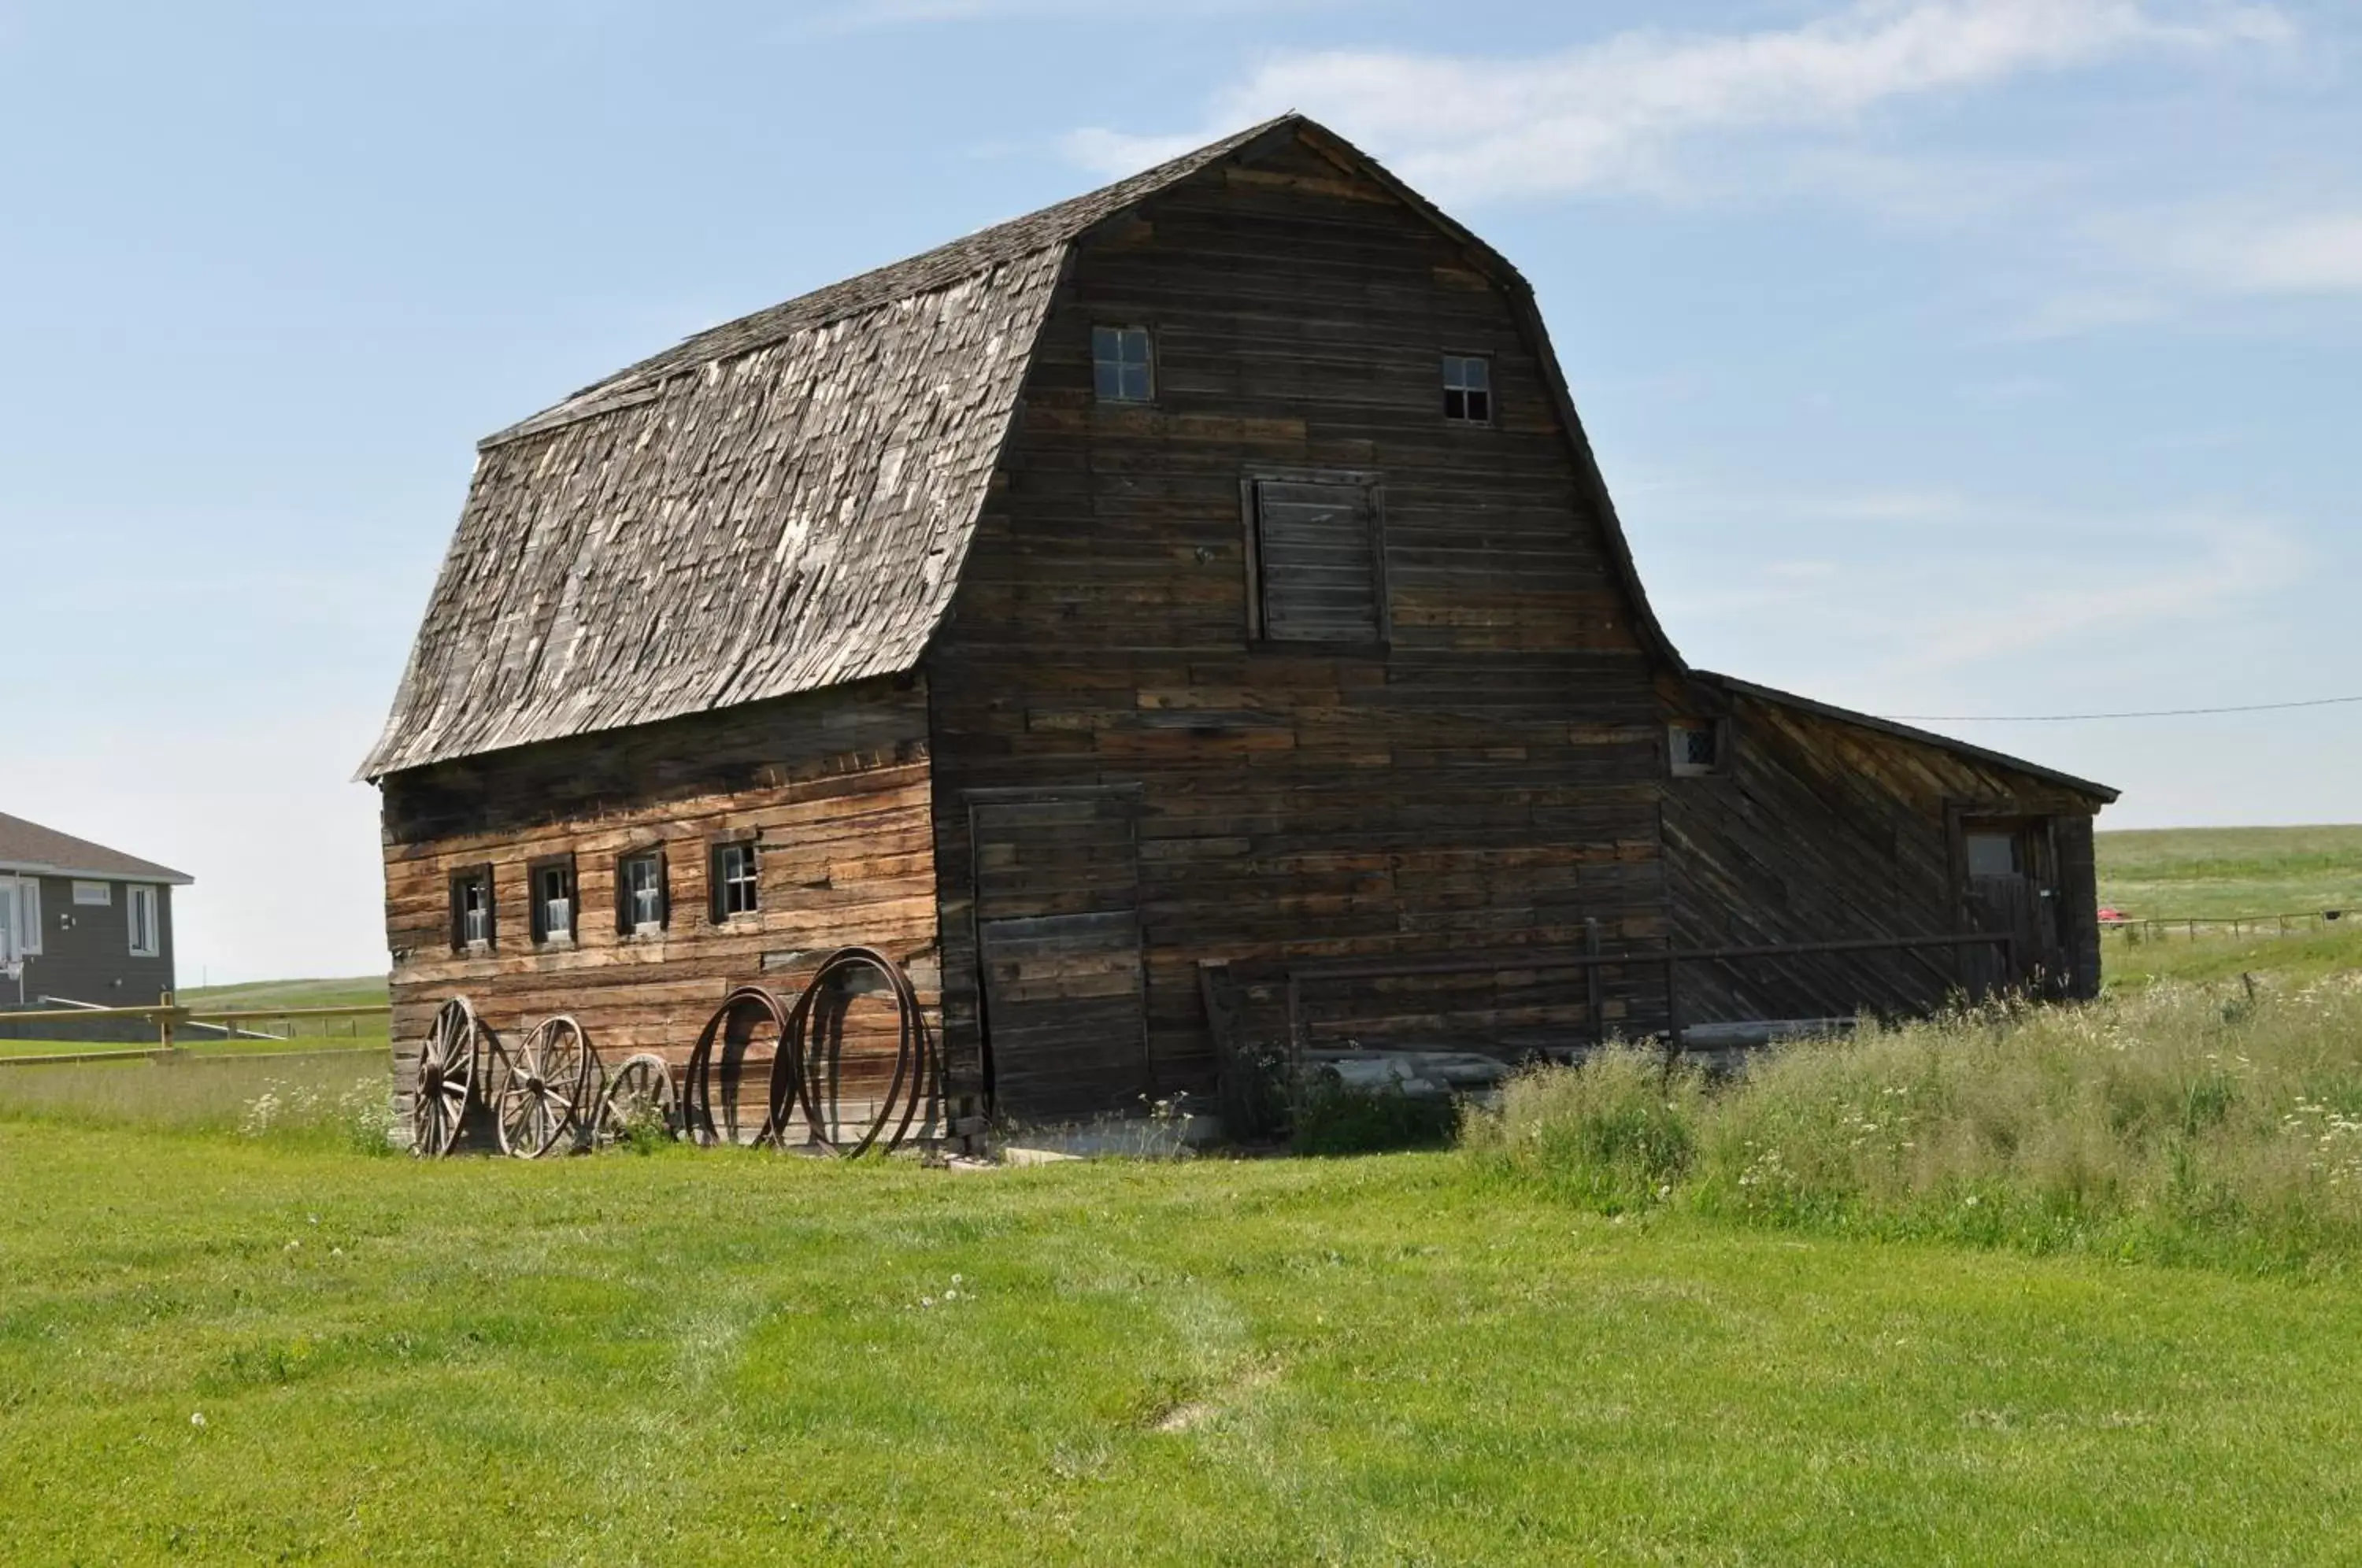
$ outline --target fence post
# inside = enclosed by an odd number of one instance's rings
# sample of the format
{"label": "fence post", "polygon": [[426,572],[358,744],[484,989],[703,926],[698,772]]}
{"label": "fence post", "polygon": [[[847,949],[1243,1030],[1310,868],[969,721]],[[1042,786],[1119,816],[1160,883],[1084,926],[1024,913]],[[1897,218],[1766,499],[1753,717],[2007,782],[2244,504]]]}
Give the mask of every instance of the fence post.
{"label": "fence post", "polygon": [[168,990],[160,993],[160,1007],[157,1015],[160,1050],[168,1057],[176,1050],[175,1029],[176,1000],[174,993]]}

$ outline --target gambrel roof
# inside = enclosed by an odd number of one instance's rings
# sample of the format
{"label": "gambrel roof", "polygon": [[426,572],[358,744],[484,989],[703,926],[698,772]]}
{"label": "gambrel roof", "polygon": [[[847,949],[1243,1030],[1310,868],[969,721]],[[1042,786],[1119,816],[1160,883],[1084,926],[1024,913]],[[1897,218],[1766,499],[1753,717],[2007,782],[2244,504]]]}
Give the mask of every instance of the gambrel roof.
{"label": "gambrel roof", "polygon": [[359,771],[368,778],[487,751],[670,718],[912,669],[948,607],[1043,323],[1074,244],[1150,197],[1207,170],[1301,137],[1372,178],[1444,230],[1513,295],[1546,369],[1644,638],[1679,665],[1651,614],[1523,279],[1495,252],[1333,134],[1293,114],[1256,127],[1125,181],[701,334],[486,439],[465,507],[383,732]]}

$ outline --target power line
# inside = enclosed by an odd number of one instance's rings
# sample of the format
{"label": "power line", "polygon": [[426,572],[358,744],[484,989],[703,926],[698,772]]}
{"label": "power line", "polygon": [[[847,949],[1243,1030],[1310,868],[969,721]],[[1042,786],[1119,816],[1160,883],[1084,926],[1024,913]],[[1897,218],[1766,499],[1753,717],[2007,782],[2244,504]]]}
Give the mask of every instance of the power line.
{"label": "power line", "polygon": [[2362,695],[2310,700],[2227,706],[2088,713],[2029,715],[1888,715],[1893,721],[1921,723],[2054,723],[2208,715],[2304,709],[2335,705],[2362,703]]}

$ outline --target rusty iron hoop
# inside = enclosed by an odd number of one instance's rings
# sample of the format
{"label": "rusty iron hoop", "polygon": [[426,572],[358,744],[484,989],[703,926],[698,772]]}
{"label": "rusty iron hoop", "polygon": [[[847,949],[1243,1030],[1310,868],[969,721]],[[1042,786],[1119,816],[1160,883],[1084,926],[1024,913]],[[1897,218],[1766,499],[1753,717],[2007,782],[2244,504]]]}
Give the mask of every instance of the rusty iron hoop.
{"label": "rusty iron hoop", "polygon": [[475,1096],[483,1041],[490,1034],[465,997],[452,997],[439,1008],[421,1046],[410,1112],[413,1154],[422,1158],[439,1158],[448,1154],[458,1141],[469,1104]]}
{"label": "rusty iron hoop", "polygon": [[[745,1047],[756,1024],[768,1021],[778,1032],[779,1055],[773,1066],[775,1082],[778,1061],[789,1054],[789,1013],[777,996],[763,986],[748,984],[734,989],[702,1028],[681,1074],[680,1110],[682,1135],[701,1146],[739,1141],[737,1078]],[[716,1043],[722,1045],[723,1085],[722,1125],[717,1126],[713,1113],[712,1080]],[[758,1142],[775,1135],[774,1122],[767,1118],[755,1137]]]}
{"label": "rusty iron hoop", "polygon": [[579,1127],[593,1102],[590,1084],[595,1055],[585,1031],[572,1016],[559,1015],[538,1022],[513,1049],[495,1044],[487,1076],[487,1095],[501,1148],[514,1158],[533,1159],[545,1155]]}
{"label": "rusty iron hoop", "polygon": [[[901,1145],[929,1089],[933,1054],[922,1007],[904,970],[878,949],[853,944],[837,950],[823,961],[789,1011],[772,1068],[767,1131],[783,1145],[789,1110],[801,1109],[811,1145],[842,1157],[855,1157],[875,1147],[900,1109],[900,1120],[883,1145],[889,1153]],[[822,1075],[833,1068],[841,1036],[830,1035],[827,1053],[816,1048],[812,1026],[819,1009],[833,999],[828,988],[841,977],[859,968],[872,968],[883,976],[897,1010],[898,1035],[893,1077],[873,1117],[855,1141],[830,1137],[831,1122],[822,1115]]]}

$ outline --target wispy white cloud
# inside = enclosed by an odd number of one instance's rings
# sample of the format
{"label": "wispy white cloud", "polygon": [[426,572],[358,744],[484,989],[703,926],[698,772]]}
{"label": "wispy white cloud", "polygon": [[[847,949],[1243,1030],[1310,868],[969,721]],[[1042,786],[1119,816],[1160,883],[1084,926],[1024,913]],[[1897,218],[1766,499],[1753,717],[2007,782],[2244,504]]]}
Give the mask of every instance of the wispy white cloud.
{"label": "wispy white cloud", "polygon": [[933,24],[1051,21],[1120,24],[1144,19],[1182,20],[1252,11],[1264,15],[1275,8],[1297,10],[1341,6],[1350,0],[1161,0],[1154,6],[1127,6],[1117,0],[850,0],[822,8],[811,17],[809,25],[820,32],[843,33]]}
{"label": "wispy white cloud", "polygon": [[1763,543],[1760,558],[1718,549],[1709,560],[1658,560],[1659,606],[1676,642],[1710,665],[1728,649],[1783,650],[1794,668],[1765,670],[1805,683],[1879,688],[1897,694],[1972,687],[1979,675],[2021,678],[2029,665],[2085,664],[2125,646],[2179,646],[2202,630],[2247,618],[2302,577],[2311,557],[2298,532],[2278,519],[2206,511],[2139,518],[2064,513],[1943,491],[1860,494],[1693,498],[1694,524],[1727,507],[1744,507]]}
{"label": "wispy white cloud", "polygon": [[2013,558],[2007,573],[1984,580],[1965,563],[1954,563],[1940,601],[1915,606],[1909,618],[1890,623],[1891,633],[1909,639],[1890,666],[1896,672],[1936,672],[2046,651],[2098,649],[2137,634],[2150,637],[2243,609],[2288,586],[2300,571],[2305,554],[2286,527],[2252,519],[2198,517],[2168,521],[2152,529],[2153,559],[2070,561],[2054,554],[2057,575],[2026,575]]}
{"label": "wispy white cloud", "polygon": [[1789,28],[1726,36],[1631,32],[1536,60],[1443,56],[1374,50],[1275,55],[1217,97],[1208,122],[1182,136],[1143,136],[1093,127],[1071,134],[1068,153],[1108,172],[1135,168],[1224,130],[1293,105],[1330,121],[1389,159],[1417,184],[1452,198],[1620,187],[1680,192],[1688,177],[1678,156],[1685,144],[1710,136],[1837,128],[1887,103],[1996,85],[2029,74],[2090,66],[2141,51],[2211,52],[2290,40],[2294,26],[2277,6],[2218,0],[1860,0],[1833,14]]}
{"label": "wispy white cloud", "polygon": [[2167,239],[2166,255],[2183,271],[2226,291],[2257,294],[2292,294],[2362,291],[2362,206],[2353,209],[2260,215],[2213,214],[2187,217]]}

